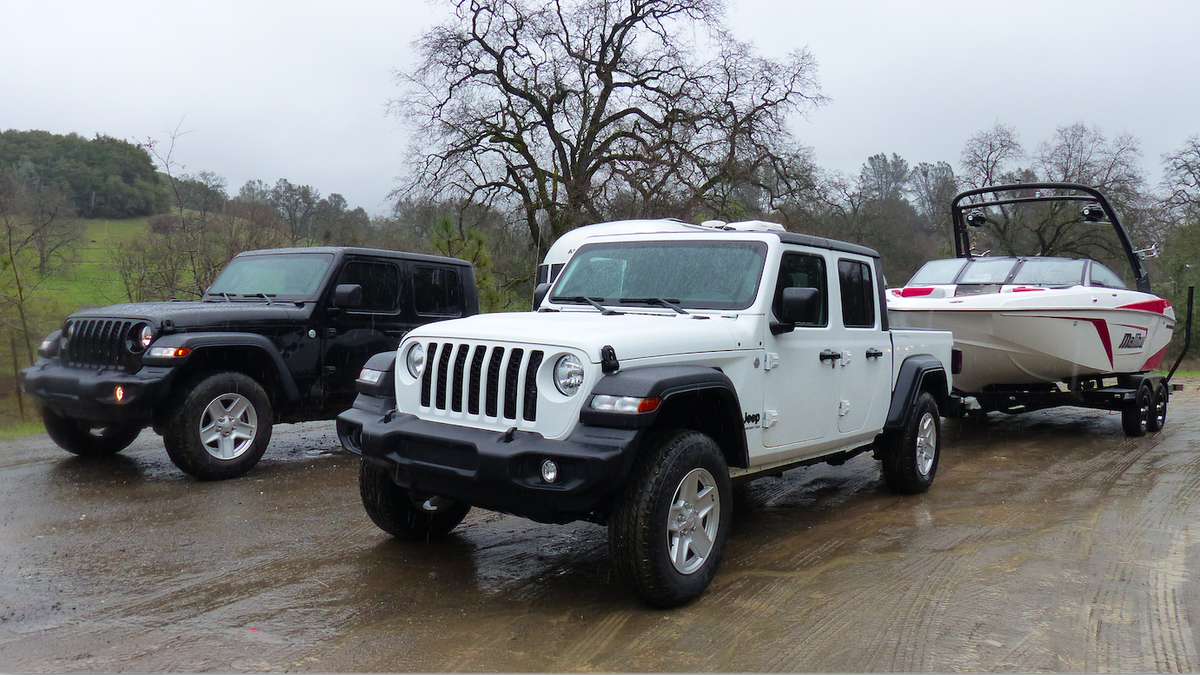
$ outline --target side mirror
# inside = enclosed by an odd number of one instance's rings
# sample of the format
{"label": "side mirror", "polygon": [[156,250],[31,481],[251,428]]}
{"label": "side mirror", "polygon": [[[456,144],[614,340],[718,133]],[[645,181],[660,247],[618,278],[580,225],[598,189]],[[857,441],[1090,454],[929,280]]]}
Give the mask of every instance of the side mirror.
{"label": "side mirror", "polygon": [[772,322],[770,326],[773,335],[792,331],[797,324],[817,325],[820,320],[821,302],[820,293],[817,288],[805,287],[788,287],[783,290],[778,314],[779,322]]}
{"label": "side mirror", "polygon": [[546,282],[538,284],[535,289],[533,297],[533,303],[532,307],[535,312],[540,307],[550,288],[550,283]]}
{"label": "side mirror", "polygon": [[353,309],[361,306],[363,293],[361,285],[355,284],[338,284],[335,289],[333,299],[334,306],[345,309]]}

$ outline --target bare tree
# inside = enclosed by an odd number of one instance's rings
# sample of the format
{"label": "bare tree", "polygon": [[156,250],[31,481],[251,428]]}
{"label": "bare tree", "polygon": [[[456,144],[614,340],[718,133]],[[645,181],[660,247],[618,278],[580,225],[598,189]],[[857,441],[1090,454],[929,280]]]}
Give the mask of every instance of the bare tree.
{"label": "bare tree", "polygon": [[312,223],[320,197],[320,192],[309,185],[296,185],[281,177],[270,191],[269,200],[279,211],[289,229],[291,242],[294,246],[303,239],[312,240]]}
{"label": "bare tree", "polygon": [[1178,211],[1181,217],[1190,222],[1200,222],[1200,136],[1191,136],[1179,150],[1163,157],[1164,173],[1162,185],[1167,194],[1166,200],[1167,206]]}
{"label": "bare tree", "polygon": [[1008,182],[1012,175],[1010,166],[1024,157],[1024,151],[1013,128],[997,123],[992,129],[980,132],[967,141],[960,158],[962,171],[961,178],[966,186],[976,188]]}
{"label": "bare tree", "polygon": [[747,44],[734,40],[723,27],[721,0],[452,0],[454,18],[422,35],[417,44],[422,60],[414,70],[396,74],[404,94],[391,103],[391,110],[413,125],[421,141],[412,148],[412,173],[395,197],[466,198],[488,204],[510,204],[520,212],[533,242],[543,248],[568,229],[604,218],[617,202],[627,214],[642,204],[721,202],[717,197],[731,186],[755,184],[768,192],[768,201],[811,186],[811,164],[786,127],[788,116],[821,103],[812,56],[802,49],[779,61],[758,57]]}
{"label": "bare tree", "polygon": [[957,179],[951,166],[945,162],[930,163],[922,162],[915,166],[910,173],[909,187],[913,197],[914,205],[920,215],[927,220],[930,226],[944,233],[944,241],[949,243],[948,253],[953,251],[953,236],[950,206],[953,199],[959,190]]}

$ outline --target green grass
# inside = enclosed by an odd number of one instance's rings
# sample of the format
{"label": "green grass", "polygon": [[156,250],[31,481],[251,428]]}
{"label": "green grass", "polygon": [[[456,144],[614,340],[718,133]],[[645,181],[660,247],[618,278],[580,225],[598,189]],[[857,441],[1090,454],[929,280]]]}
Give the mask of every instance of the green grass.
{"label": "green grass", "polygon": [[0,426],[0,441],[5,440],[10,440],[14,438],[45,433],[44,427],[40,421],[33,422],[29,421],[24,421],[4,426]]}
{"label": "green grass", "polygon": [[88,220],[83,244],[78,251],[78,261],[45,282],[39,290],[42,297],[50,299],[62,310],[61,317],[80,308],[102,306],[127,301],[125,290],[111,256],[118,244],[137,242],[148,230],[147,218],[124,220]]}

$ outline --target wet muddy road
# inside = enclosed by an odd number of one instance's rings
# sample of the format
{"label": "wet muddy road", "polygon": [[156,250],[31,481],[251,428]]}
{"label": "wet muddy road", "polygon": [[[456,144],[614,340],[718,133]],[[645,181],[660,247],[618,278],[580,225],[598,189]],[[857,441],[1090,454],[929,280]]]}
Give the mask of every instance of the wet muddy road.
{"label": "wet muddy road", "polygon": [[152,433],[112,461],[88,462],[61,453],[44,436],[2,442],[0,452],[0,667],[4,671],[831,671],[1194,671],[1200,669],[1200,381],[1174,397],[1166,430],[1156,435],[1127,440],[1115,414],[1073,409],[993,418],[986,424],[947,422],[938,480],[927,495],[901,499],[882,490],[875,461],[863,455],[840,467],[822,465],[763,480],[739,490],[727,559],[709,592],[692,606],[667,612],[644,609],[611,578],[604,528],[589,524],[547,526],[476,510],[448,541],[419,546],[393,541],[369,523],[357,498],[356,461],[339,451],[329,423],[280,427],[263,463],[242,480],[198,483],[173,468]]}

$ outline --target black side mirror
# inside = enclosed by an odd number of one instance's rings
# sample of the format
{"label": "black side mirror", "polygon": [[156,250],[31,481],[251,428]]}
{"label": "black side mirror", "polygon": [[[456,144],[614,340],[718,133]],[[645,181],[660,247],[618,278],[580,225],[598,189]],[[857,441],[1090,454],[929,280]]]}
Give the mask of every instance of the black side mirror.
{"label": "black side mirror", "polygon": [[776,335],[794,330],[797,324],[817,325],[820,321],[821,301],[819,289],[808,287],[788,287],[783,290],[778,314],[779,322],[772,322],[770,326],[772,333]]}
{"label": "black side mirror", "polygon": [[533,310],[537,312],[537,310],[548,293],[551,283],[545,282],[538,284],[535,289],[533,297]]}
{"label": "black side mirror", "polygon": [[353,309],[361,306],[363,293],[361,285],[355,284],[340,284],[335,287],[333,299],[334,306],[345,309]]}

